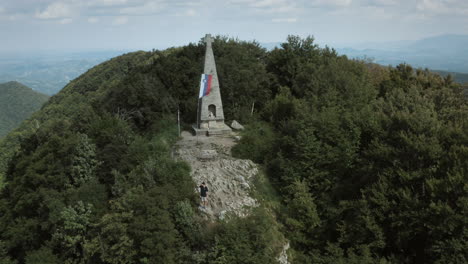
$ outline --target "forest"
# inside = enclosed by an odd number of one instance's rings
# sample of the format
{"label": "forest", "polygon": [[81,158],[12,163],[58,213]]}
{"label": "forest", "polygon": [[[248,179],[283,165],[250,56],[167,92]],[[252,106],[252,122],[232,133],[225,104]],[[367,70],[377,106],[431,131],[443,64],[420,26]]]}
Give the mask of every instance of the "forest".
{"label": "forest", "polygon": [[6,135],[20,124],[24,120],[30,116],[31,114],[40,109],[42,105],[50,98],[46,95],[33,90],[30,88],[20,83],[13,81],[14,82],[0,83],[0,138]]}
{"label": "forest", "polygon": [[262,166],[264,180],[257,183],[257,193],[265,202],[244,218],[234,217],[214,223],[203,220],[197,210],[197,199],[188,164],[171,159],[171,147],[177,140],[176,113],[179,108],[186,130],[195,121],[199,80],[202,70],[205,45],[201,42],[161,51],[127,53],[98,65],[74,80],[0,142],[0,264],[104,263],[274,263],[279,249],[277,242],[283,234],[290,243],[289,260],[294,263],[468,263],[468,145],[468,104],[463,88],[449,76],[445,77],[404,64],[393,67],[384,67],[340,55],[333,49],[316,45],[312,37],[289,36],[281,46],[268,52],[257,43],[218,36],[213,44],[226,119],[239,121],[247,127],[233,152],[236,157],[250,159]]}

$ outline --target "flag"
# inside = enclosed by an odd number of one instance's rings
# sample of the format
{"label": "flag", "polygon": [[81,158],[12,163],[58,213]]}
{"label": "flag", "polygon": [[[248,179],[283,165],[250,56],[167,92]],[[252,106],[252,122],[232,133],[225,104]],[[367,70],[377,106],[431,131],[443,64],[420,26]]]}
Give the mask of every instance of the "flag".
{"label": "flag", "polygon": [[204,74],[202,74],[201,79],[200,87],[199,98],[201,98],[209,94],[211,90],[212,80],[212,75]]}

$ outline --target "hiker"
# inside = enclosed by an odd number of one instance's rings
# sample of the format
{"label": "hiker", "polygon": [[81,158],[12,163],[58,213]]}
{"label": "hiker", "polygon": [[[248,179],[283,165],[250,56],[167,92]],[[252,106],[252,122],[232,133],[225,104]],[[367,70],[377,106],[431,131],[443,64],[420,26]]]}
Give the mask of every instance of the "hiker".
{"label": "hiker", "polygon": [[201,182],[203,183],[199,186],[200,188],[201,204],[204,209],[207,204],[207,195],[208,189],[206,185],[205,186],[205,182]]}

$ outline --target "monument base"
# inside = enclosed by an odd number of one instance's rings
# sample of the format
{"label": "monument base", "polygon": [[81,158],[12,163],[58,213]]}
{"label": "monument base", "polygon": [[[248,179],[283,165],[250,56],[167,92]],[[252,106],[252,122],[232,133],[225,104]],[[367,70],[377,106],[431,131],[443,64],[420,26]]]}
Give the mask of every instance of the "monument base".
{"label": "monument base", "polygon": [[219,126],[216,128],[198,128],[196,124],[195,123],[192,127],[192,132],[193,132],[195,136],[222,136],[231,135],[232,131],[232,129],[228,126],[224,124],[222,125],[224,126]]}

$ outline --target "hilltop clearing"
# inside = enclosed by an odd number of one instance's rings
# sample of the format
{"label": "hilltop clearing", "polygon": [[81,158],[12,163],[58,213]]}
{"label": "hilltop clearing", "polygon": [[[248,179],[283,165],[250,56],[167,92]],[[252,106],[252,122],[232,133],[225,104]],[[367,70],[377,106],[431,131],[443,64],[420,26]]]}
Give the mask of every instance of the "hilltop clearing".
{"label": "hilltop clearing", "polygon": [[209,205],[206,210],[202,210],[212,219],[223,218],[226,213],[232,213],[242,216],[249,207],[254,207],[258,206],[258,202],[249,194],[252,192],[252,181],[258,172],[258,166],[249,160],[236,159],[231,156],[231,149],[235,144],[233,137],[208,137],[202,136],[198,137],[194,136],[187,132],[182,132],[182,138],[175,146],[175,156],[188,163],[191,167],[191,176],[199,186],[202,182],[206,182],[210,189],[209,194]]}

